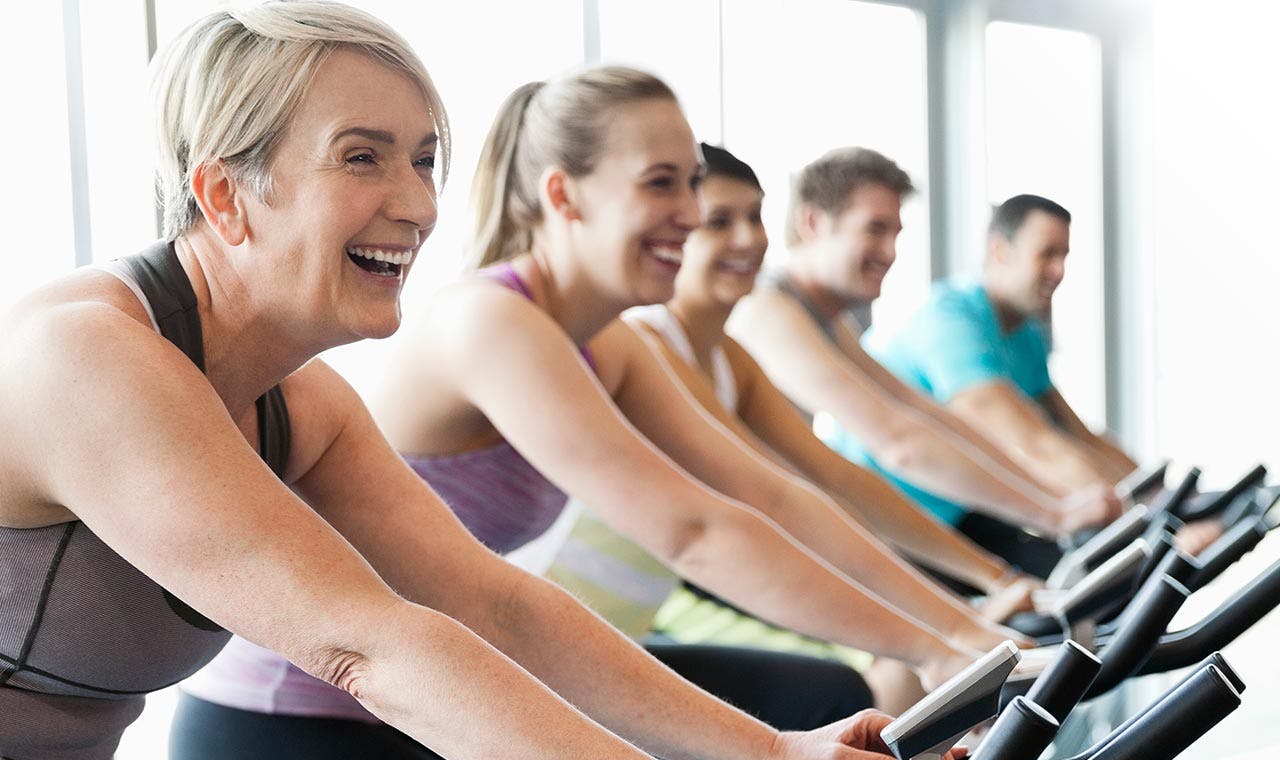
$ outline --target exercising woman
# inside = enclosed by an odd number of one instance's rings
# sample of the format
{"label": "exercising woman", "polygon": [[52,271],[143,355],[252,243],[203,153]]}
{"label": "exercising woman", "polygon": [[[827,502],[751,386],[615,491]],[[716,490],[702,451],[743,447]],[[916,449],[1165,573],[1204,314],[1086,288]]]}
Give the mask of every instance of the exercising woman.
{"label": "exercising woman", "polygon": [[0,424],[10,444],[0,449],[0,753],[13,760],[107,760],[148,692],[180,679],[209,659],[233,632],[276,651],[413,739],[394,748],[374,735],[356,751],[339,743],[310,757],[434,757],[419,742],[448,757],[872,757],[884,717],[868,713],[807,734],[780,733],[689,686],[555,588],[514,568],[480,546],[386,443],[353,391],[313,355],[326,348],[397,329],[401,285],[435,220],[434,160],[448,161],[448,124],[426,71],[398,35],[363,13],[332,3],[291,2],[211,15],[188,28],[162,56],[158,76],[166,240],[110,268],[81,270],[32,293],[5,315],[0,330]]}

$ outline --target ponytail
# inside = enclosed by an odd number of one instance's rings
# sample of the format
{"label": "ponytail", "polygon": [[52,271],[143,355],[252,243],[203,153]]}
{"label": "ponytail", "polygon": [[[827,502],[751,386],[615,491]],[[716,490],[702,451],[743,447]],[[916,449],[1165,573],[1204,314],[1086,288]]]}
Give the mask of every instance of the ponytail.
{"label": "ponytail", "polygon": [[471,237],[467,247],[468,257],[480,268],[510,258],[531,245],[528,226],[537,220],[539,210],[536,196],[532,198],[519,197],[520,182],[514,181],[516,155],[527,110],[532,99],[545,86],[545,82],[531,82],[517,88],[502,104],[484,143],[471,189]]}
{"label": "ponytail", "polygon": [[619,106],[647,99],[676,99],[670,88],[655,76],[625,67],[607,66],[585,69],[556,81],[526,83],[510,95],[503,103],[485,141],[471,189],[471,236],[467,246],[467,258],[478,267],[485,267],[530,250],[533,230],[542,217],[538,181],[545,168],[556,165],[575,178],[590,173],[598,160],[611,111]]}

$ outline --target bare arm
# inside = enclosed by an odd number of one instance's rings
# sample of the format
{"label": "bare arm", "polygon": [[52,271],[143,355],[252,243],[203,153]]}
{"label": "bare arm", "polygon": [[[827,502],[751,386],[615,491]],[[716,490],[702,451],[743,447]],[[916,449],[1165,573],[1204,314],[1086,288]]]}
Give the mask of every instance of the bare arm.
{"label": "bare arm", "polygon": [[376,715],[447,755],[520,758],[645,757],[595,724],[455,620],[398,597],[340,535],[280,483],[251,449],[205,378],[175,347],[119,310],[102,304],[72,304],[47,309],[5,337],[21,361],[22,372],[6,371],[6,435],[21,436],[29,476],[49,503],[65,505],[107,544],[144,573],[226,628],[286,656],[311,674],[349,691]]}
{"label": "bare arm", "polygon": [[877,533],[917,561],[988,592],[998,591],[1001,583],[1010,581],[1011,568],[1002,560],[984,551],[956,531],[927,516],[884,480],[834,452],[819,440],[792,405],[772,383],[748,353],[732,339],[726,338],[724,345],[738,382],[740,414],[754,432],[772,449],[782,454],[812,481],[840,499],[842,505],[861,518]]}
{"label": "bare arm", "polygon": [[1051,473],[1058,479],[1076,489],[1108,483],[1108,478],[1096,468],[1087,450],[1059,431],[1035,404],[1005,380],[994,380],[968,387],[954,395],[947,405],[960,417],[995,439],[1004,441],[1011,451]]}
{"label": "bare arm", "polygon": [[657,755],[674,758],[764,757],[776,735],[761,723],[722,703],[680,678],[555,586],[519,570],[478,544],[432,491],[394,453],[344,382],[327,370],[319,381],[349,399],[340,434],[314,468],[297,484],[298,489],[369,560],[386,581],[412,601],[443,611],[466,625],[598,721]]}
{"label": "bare arm", "polygon": [[[771,621],[817,637],[875,651],[917,665],[958,654],[939,634],[906,618],[798,544],[769,519],[701,483],[649,442],[620,412],[598,381],[587,371],[561,329],[540,309],[498,288],[475,288],[466,294],[452,293],[439,299],[432,315],[432,365],[448,368],[450,386],[459,389],[531,463],[569,493],[590,504],[602,519],[661,559],[680,574]],[[744,563],[744,556],[761,560]]]}
{"label": "bare arm", "polygon": [[994,439],[940,404],[909,386],[868,354],[856,340],[850,346],[841,346],[845,354],[869,377],[901,402],[918,411],[931,421],[953,434],[1006,470],[1054,498],[1070,496],[1071,489],[1042,468],[1031,467],[1012,456]]}
{"label": "bare arm", "polygon": [[1065,432],[1090,450],[1098,467],[1104,470],[1108,476],[1118,482],[1138,468],[1138,464],[1119,447],[1105,436],[1095,433],[1083,422],[1056,388],[1052,388],[1038,399],[1052,418]]}
{"label": "bare arm", "polygon": [[699,479],[727,495],[758,509],[803,545],[910,616],[983,650],[1015,636],[1011,631],[994,630],[967,606],[923,576],[813,485],[766,461],[745,441],[714,419],[689,393],[674,367],[686,366],[678,357],[662,356],[663,344],[657,339],[618,320],[591,343],[598,362],[614,359],[626,366],[624,381],[615,396],[619,405],[641,432]]}
{"label": "bare arm", "polygon": [[1002,471],[993,461],[965,449],[953,436],[945,435],[929,425],[920,413],[901,404],[865,376],[826,337],[803,310],[783,294],[767,292],[750,295],[738,304],[728,326],[730,334],[752,354],[775,384],[791,399],[810,412],[825,410],[863,441],[880,461],[928,490],[1015,522],[1055,534],[1061,533],[1060,515],[1052,496],[1013,476],[999,477],[991,473]]}

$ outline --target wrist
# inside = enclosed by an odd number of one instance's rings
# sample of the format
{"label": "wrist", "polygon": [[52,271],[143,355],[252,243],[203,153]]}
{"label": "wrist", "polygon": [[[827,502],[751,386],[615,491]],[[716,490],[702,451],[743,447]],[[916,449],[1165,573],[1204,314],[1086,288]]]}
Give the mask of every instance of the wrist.
{"label": "wrist", "polygon": [[988,578],[985,590],[988,595],[994,595],[1004,590],[1023,577],[1021,571],[1006,563],[994,566],[992,574]]}

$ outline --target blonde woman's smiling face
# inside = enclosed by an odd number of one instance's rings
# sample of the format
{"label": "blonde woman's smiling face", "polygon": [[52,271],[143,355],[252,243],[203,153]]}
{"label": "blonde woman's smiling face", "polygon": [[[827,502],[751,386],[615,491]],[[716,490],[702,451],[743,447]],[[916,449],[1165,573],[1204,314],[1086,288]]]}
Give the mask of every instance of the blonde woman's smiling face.
{"label": "blonde woman's smiling face", "polygon": [[430,110],[420,89],[411,79],[361,53],[339,48],[321,65],[271,162],[271,189],[264,203],[250,197],[245,200],[253,244],[268,254],[252,263],[254,276],[275,284],[272,293],[289,293],[279,306],[314,328],[328,328],[350,340],[390,335],[400,324],[400,291],[413,260],[436,222],[436,192],[433,172],[438,139]]}

